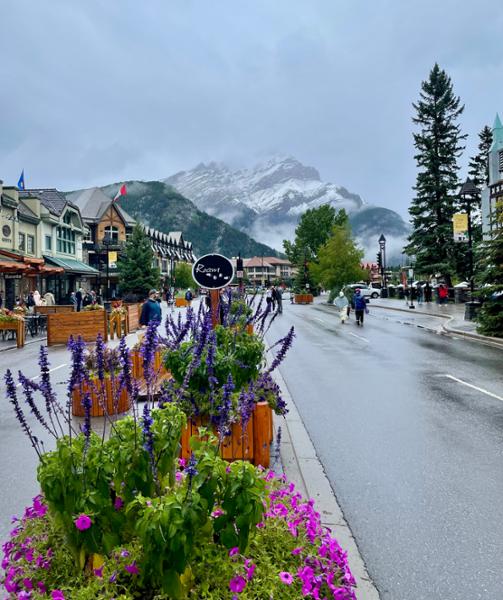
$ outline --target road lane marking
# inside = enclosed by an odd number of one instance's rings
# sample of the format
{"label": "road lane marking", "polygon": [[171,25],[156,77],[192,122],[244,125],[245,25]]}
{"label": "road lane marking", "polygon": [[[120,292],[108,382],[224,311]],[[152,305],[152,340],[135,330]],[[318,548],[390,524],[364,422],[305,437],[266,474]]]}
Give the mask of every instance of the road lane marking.
{"label": "road lane marking", "polygon": [[363,337],[358,335],[351,332],[347,332],[350,333],[348,334],[354,337],[362,340],[368,343],[370,343],[369,340]]}
{"label": "road lane marking", "polygon": [[324,324],[326,323],[325,321],[317,317],[314,317],[314,319]]}
{"label": "road lane marking", "polygon": [[[62,364],[49,370],[49,373],[51,373],[60,369],[68,365],[65,363],[63,364]],[[34,380],[40,378],[40,375],[37,375],[35,376],[27,379]],[[16,387],[19,387],[23,384],[19,383],[18,383]]]}
{"label": "road lane marking", "polygon": [[449,374],[438,375],[447,378],[478,391],[503,402],[503,398],[489,391],[469,383],[462,380]]}

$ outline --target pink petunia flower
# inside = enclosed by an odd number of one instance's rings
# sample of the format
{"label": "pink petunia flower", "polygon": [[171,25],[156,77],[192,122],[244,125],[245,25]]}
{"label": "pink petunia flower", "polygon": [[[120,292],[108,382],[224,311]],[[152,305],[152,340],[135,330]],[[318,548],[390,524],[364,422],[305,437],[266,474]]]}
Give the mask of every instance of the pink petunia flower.
{"label": "pink petunia flower", "polygon": [[239,547],[234,547],[230,549],[229,554],[230,557],[234,556],[239,553]]}
{"label": "pink petunia flower", "polygon": [[56,589],[51,592],[51,596],[52,600],[65,600],[65,597],[62,591],[58,589]]}
{"label": "pink petunia flower", "polygon": [[125,570],[129,573],[135,575],[139,574],[139,570],[136,564],[136,561],[133,561],[132,563],[125,566]]}
{"label": "pink petunia flower", "polygon": [[291,573],[282,571],[284,572],[279,572],[279,576],[282,582],[287,585],[291,585],[293,583],[294,579]]}
{"label": "pink petunia flower", "polygon": [[242,592],[246,586],[246,581],[242,576],[238,575],[237,575],[230,580],[229,585],[230,591],[238,593]]}
{"label": "pink petunia flower", "polygon": [[122,509],[124,505],[124,503],[123,499],[119,496],[117,496],[114,503],[114,509],[118,511]]}
{"label": "pink petunia flower", "polygon": [[92,524],[92,520],[89,516],[85,514],[81,514],[74,522],[76,527],[81,531],[82,531],[86,530],[90,528]]}

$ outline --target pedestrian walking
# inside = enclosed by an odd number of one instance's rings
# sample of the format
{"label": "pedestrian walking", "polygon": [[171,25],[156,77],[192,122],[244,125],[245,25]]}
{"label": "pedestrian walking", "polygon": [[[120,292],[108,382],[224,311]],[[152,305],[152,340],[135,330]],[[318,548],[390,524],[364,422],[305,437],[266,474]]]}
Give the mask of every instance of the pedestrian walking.
{"label": "pedestrian walking", "polygon": [[273,298],[275,301],[277,305],[277,312],[281,315],[283,311],[282,302],[282,292],[281,288],[273,288]]}
{"label": "pedestrian walking", "polygon": [[416,295],[417,293],[417,301],[419,305],[422,305],[423,303],[423,289],[421,284],[419,282],[417,285]]}
{"label": "pedestrian walking", "polygon": [[156,320],[160,323],[162,315],[161,307],[157,300],[157,290],[153,289],[150,290],[148,299],[143,304],[141,313],[140,318],[140,325],[144,326],[148,326],[151,321]]}
{"label": "pedestrian walking", "polygon": [[427,282],[424,289],[424,299],[426,303],[430,303],[432,300],[432,290],[431,286],[429,282]]}
{"label": "pedestrian walking", "polygon": [[76,311],[79,312],[81,311],[83,298],[83,289],[79,288],[75,294],[76,300]]}
{"label": "pedestrian walking", "polygon": [[364,298],[361,294],[361,289],[357,288],[354,295],[353,299],[355,312],[356,324],[359,326],[363,326],[364,318],[364,314],[369,312]]}
{"label": "pedestrian walking", "polygon": [[439,303],[442,307],[447,303],[448,297],[448,288],[444,284],[440,284],[438,291],[439,299]]}
{"label": "pedestrian walking", "polygon": [[82,302],[82,306],[85,307],[91,305],[93,302],[93,298],[90,292],[88,291],[86,291],[83,295]]}
{"label": "pedestrian walking", "polygon": [[334,303],[337,308],[338,308],[339,312],[340,320],[343,325],[349,316],[348,308],[349,310],[349,302],[342,290],[339,293],[339,294]]}
{"label": "pedestrian walking", "polygon": [[289,294],[290,304],[294,304],[295,296],[295,294],[293,290],[290,290],[290,296]]}
{"label": "pedestrian walking", "polygon": [[193,298],[193,296],[192,291],[188,288],[185,294],[185,299],[188,304],[188,306],[191,306],[191,302]]}
{"label": "pedestrian walking", "polygon": [[268,311],[274,311],[273,295],[272,288],[268,288],[266,291],[265,295],[266,299],[266,306]]}

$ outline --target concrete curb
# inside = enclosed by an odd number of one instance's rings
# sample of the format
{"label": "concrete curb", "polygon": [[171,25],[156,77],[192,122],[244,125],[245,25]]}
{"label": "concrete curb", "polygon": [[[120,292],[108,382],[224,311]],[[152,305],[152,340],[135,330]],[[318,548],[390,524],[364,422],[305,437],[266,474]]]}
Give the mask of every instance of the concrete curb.
{"label": "concrete curb", "polygon": [[322,518],[322,524],[330,529],[342,547],[348,554],[349,565],[357,583],[356,593],[358,600],[379,600],[380,596],[369,575],[355,540],[347,523],[320,461],[286,384],[280,372],[276,370],[274,376],[289,409],[288,413],[285,418],[275,416],[274,425],[276,432],[280,426],[282,431],[280,452],[284,471],[287,478],[294,483],[305,498],[313,498],[316,503],[316,507]]}

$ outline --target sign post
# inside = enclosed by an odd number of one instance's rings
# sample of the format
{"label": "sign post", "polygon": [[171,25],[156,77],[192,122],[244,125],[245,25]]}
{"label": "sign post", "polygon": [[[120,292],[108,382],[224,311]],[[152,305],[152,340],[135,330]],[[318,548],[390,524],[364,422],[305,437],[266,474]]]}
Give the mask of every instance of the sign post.
{"label": "sign post", "polygon": [[224,256],[219,254],[207,254],[198,259],[193,265],[192,274],[194,281],[200,286],[210,291],[212,323],[214,329],[219,322],[220,302],[220,290],[230,284],[234,277],[234,268],[230,260]]}

